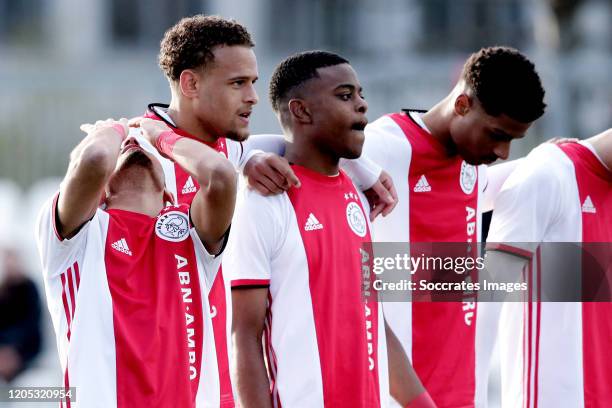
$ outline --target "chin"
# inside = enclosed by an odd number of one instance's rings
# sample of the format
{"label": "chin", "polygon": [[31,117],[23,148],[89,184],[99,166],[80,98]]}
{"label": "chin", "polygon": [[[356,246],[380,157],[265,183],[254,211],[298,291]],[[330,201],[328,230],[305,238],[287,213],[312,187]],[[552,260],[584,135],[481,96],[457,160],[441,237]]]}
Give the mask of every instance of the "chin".
{"label": "chin", "polygon": [[357,149],[347,150],[341,157],[349,160],[356,159],[360,157],[362,153],[362,148],[360,147]]}
{"label": "chin", "polygon": [[248,129],[243,129],[245,130],[236,131],[232,131],[226,132],[225,137],[228,139],[233,140],[238,142],[242,142],[248,139],[250,133]]}

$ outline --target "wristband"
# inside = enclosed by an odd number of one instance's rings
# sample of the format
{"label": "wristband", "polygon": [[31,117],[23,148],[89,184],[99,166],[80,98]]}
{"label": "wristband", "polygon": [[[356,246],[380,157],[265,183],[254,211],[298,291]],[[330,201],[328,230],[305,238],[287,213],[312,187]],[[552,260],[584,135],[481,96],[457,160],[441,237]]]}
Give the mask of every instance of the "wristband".
{"label": "wristband", "polygon": [[172,131],[165,131],[157,138],[155,146],[162,155],[163,156],[168,158],[172,158],[172,153],[174,146],[178,140],[183,138]]}
{"label": "wristband", "polygon": [[122,140],[126,140],[125,139],[127,135],[124,126],[118,123],[113,123],[110,127],[117,131]]}
{"label": "wristband", "polygon": [[424,391],[424,392],[411,401],[407,406],[406,404],[406,408],[436,408],[436,404],[435,403],[432,399],[430,395],[427,391]]}

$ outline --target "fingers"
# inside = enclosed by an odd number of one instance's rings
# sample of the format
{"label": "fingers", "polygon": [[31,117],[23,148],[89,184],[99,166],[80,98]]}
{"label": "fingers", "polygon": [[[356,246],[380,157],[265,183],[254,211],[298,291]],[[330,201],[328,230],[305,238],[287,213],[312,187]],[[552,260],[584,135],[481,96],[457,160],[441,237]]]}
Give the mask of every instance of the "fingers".
{"label": "fingers", "polygon": [[383,212],[384,206],[384,205],[379,204],[375,204],[375,205],[371,207],[370,216],[370,221],[373,222],[376,218],[379,215]]}
{"label": "fingers", "polygon": [[544,142],[544,143],[557,144],[571,143],[575,143],[579,141],[579,139],[575,138],[574,138],[554,137],[550,139]]}
{"label": "fingers", "polygon": [[142,116],[139,116],[129,119],[128,124],[129,127],[133,127],[136,128],[140,127],[141,121],[146,118],[143,118]]}
{"label": "fingers", "polygon": [[273,193],[269,188],[269,187],[258,181],[256,182],[250,182],[247,186],[248,188],[256,191],[263,196],[268,196],[277,194],[279,193]]}
{"label": "fingers", "polygon": [[279,194],[293,187],[298,187],[301,185],[299,180],[293,171],[287,160],[276,155],[267,153],[258,153],[251,158],[245,167],[244,172],[248,180],[248,184],[254,189],[264,195]]}
{"label": "fingers", "polygon": [[283,179],[280,175],[269,168],[265,168],[264,171],[249,177],[249,184],[253,186],[259,192],[262,185],[266,194],[263,195],[270,195],[279,194],[285,191],[285,187],[283,184]]}
{"label": "fingers", "polygon": [[283,178],[283,185],[287,185],[287,189],[293,186],[299,188],[301,185],[301,183],[287,160],[285,158],[274,155],[272,158],[277,159],[272,162],[274,170],[280,174]]}
{"label": "fingers", "polygon": [[366,195],[371,206],[370,219],[372,222],[379,215],[386,216],[393,211],[398,202],[397,193],[392,180],[388,173],[384,171],[380,175],[379,179],[370,189],[366,191]]}
{"label": "fingers", "polygon": [[92,132],[94,128],[94,125],[87,123],[80,125],[80,130],[88,134]]}

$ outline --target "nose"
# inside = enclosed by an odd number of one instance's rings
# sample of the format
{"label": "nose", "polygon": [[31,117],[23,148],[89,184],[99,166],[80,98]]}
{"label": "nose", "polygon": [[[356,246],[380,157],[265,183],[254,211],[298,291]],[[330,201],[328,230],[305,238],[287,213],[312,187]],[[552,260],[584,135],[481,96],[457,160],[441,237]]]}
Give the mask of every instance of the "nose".
{"label": "nose", "polygon": [[244,97],[244,102],[247,103],[254,105],[257,104],[259,99],[257,93],[253,84],[250,84],[250,85],[247,90]]}
{"label": "nose", "polygon": [[509,157],[510,143],[511,142],[504,142],[497,144],[493,150],[493,151],[498,158],[505,160]]}
{"label": "nose", "polygon": [[133,136],[128,136],[123,142],[121,146],[122,149],[128,146],[134,144],[132,145],[140,146],[140,145],[137,139]]}
{"label": "nose", "polygon": [[357,111],[364,114],[366,113],[368,109],[368,105],[365,99],[362,97],[358,95],[357,98],[357,103],[356,107]]}

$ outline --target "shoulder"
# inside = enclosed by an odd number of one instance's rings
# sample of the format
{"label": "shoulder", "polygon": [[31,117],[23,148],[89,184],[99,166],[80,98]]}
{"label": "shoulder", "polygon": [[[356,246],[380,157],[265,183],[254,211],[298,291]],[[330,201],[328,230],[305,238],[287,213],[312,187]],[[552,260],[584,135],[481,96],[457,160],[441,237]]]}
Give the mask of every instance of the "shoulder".
{"label": "shoulder", "polygon": [[573,172],[573,164],[569,158],[563,152],[559,147],[553,144],[546,143],[539,146],[531,151],[510,176],[502,189],[512,188],[519,184],[532,185],[562,185]]}
{"label": "shoulder", "polygon": [[398,124],[388,115],[384,115],[368,124],[365,129],[365,134],[387,134],[395,136],[404,136],[402,130]]}

